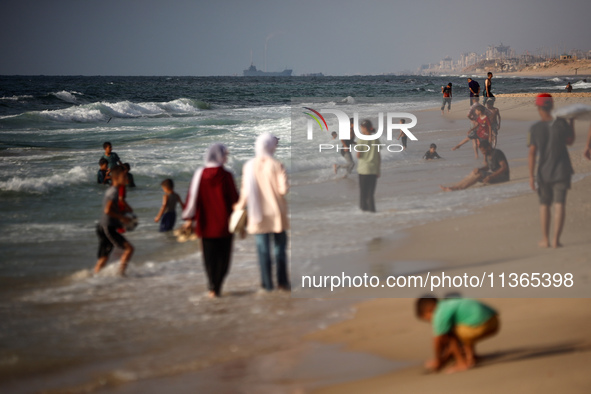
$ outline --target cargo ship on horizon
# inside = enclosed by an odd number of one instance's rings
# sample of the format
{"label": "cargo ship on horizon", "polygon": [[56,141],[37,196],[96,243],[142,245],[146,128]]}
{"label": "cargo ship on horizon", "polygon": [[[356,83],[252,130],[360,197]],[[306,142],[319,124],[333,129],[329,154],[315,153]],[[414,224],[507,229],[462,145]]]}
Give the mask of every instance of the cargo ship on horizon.
{"label": "cargo ship on horizon", "polygon": [[251,63],[250,67],[248,69],[244,70],[243,71],[243,76],[291,76],[293,70],[291,69],[285,69],[284,71],[280,72],[268,72],[260,70],[259,70]]}

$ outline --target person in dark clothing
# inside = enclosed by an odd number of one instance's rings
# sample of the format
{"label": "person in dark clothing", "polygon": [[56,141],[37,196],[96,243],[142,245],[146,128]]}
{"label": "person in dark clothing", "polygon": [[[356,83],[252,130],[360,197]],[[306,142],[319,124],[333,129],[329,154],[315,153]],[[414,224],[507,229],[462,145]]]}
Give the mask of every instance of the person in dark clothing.
{"label": "person in dark clothing", "polygon": [[452,191],[463,190],[479,182],[486,184],[495,184],[509,181],[510,177],[510,172],[508,162],[503,152],[498,149],[493,149],[489,142],[485,140],[482,140],[479,145],[481,152],[485,157],[484,166],[480,168],[475,168],[471,174],[458,183],[452,186],[439,185],[443,191]]}
{"label": "person in dark clothing", "polygon": [[443,100],[441,108],[442,114],[443,116],[444,112],[444,109],[447,103],[448,109],[448,113],[449,113],[451,109],[452,93],[452,82],[448,83],[446,87],[441,88],[443,96]]}
{"label": "person in dark clothing", "polygon": [[430,146],[430,149],[424,154],[423,159],[428,160],[436,159],[440,159],[441,157],[437,152],[436,150],[437,148],[436,144],[432,143]]}
{"label": "person in dark clothing", "polygon": [[493,94],[492,93],[492,79],[493,75],[492,72],[488,72],[486,81],[485,82],[485,89],[484,100],[483,105],[486,105],[488,101],[492,101],[494,103],[495,98]]}
{"label": "person in dark clothing", "polygon": [[[561,118],[554,119],[551,114],[554,105],[552,96],[547,93],[541,93],[536,99],[536,104],[541,120],[532,126],[528,134],[530,188],[539,193],[541,224],[543,238],[539,243],[540,247],[546,248],[550,246],[549,234],[551,205],[554,204],[555,225],[552,243],[552,247],[556,248],[561,246],[560,237],[563,228],[565,217],[565,207],[567,190],[570,189],[572,173],[574,173],[567,147],[573,144],[575,138],[573,124]],[[536,162],[538,156],[537,177],[537,189],[534,174]]]}
{"label": "person in dark clothing", "polygon": [[475,98],[479,98],[480,87],[479,83],[471,78],[468,78],[468,83],[470,94],[470,104],[471,106],[474,102]]}
{"label": "person in dark clothing", "polygon": [[228,228],[229,221],[234,203],[239,199],[232,174],[224,168],[228,154],[227,148],[223,145],[218,143],[210,146],[205,157],[205,166],[196,170],[190,185],[182,218],[194,227],[196,233],[201,239],[203,260],[208,279],[209,298],[221,296],[223,283],[230,267],[233,237]]}

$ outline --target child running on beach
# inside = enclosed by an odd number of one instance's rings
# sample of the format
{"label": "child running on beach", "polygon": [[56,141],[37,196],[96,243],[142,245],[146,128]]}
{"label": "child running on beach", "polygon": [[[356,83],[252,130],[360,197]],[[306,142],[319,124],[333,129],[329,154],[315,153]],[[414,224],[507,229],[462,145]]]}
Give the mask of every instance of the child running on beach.
{"label": "child running on beach", "polygon": [[475,344],[480,341],[497,333],[499,329],[499,322],[498,313],[490,307],[476,300],[460,298],[447,299],[439,300],[433,297],[426,297],[417,299],[416,306],[416,314],[418,318],[432,324],[434,339],[434,358],[424,364],[427,369],[434,372],[441,370],[451,358],[455,358],[455,365],[447,372],[459,372],[471,368],[479,361],[479,357],[475,354]]}
{"label": "child running on beach", "polygon": [[[451,149],[454,151],[458,149],[463,145],[471,140],[487,141],[490,142],[492,133],[491,132],[491,123],[485,111],[485,107],[479,104],[475,109],[476,117],[476,125],[472,128],[470,130],[467,137],[461,141],[458,145]],[[476,150],[475,157],[478,158],[478,154]]]}
{"label": "child running on beach", "polygon": [[126,267],[133,254],[134,248],[117,230],[130,220],[119,208],[118,187],[126,182],[126,174],[124,168],[120,166],[115,166],[111,171],[112,186],[109,187],[105,193],[103,201],[103,213],[96,229],[97,235],[99,239],[98,260],[93,271],[97,273],[102,269],[107,262],[114,246],[124,250],[124,252],[121,258],[118,273],[124,277]]}
{"label": "child running on beach", "polygon": [[436,152],[437,146],[435,143],[431,143],[433,144],[430,144],[430,149],[424,154],[423,159],[428,160],[436,159],[440,159],[442,157]]}
{"label": "child running on beach", "polygon": [[156,223],[161,221],[159,231],[162,232],[166,232],[173,229],[176,221],[176,206],[178,202],[184,210],[185,205],[179,195],[174,190],[174,183],[172,179],[166,179],[160,184],[164,193],[162,205],[157,215],[154,220]]}
{"label": "child running on beach", "polygon": [[108,162],[106,159],[102,158],[99,161],[99,169],[97,173],[97,183],[100,184],[110,184],[111,180],[111,178],[108,174]]}

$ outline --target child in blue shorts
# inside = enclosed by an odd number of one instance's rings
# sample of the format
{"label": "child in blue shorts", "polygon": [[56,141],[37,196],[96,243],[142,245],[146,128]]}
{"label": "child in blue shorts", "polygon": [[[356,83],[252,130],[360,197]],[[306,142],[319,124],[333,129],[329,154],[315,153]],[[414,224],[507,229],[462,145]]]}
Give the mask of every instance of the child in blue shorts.
{"label": "child in blue shorts", "polygon": [[174,183],[172,179],[166,179],[160,184],[164,193],[162,205],[158,214],[154,220],[156,223],[160,221],[160,225],[159,232],[166,232],[173,229],[176,221],[176,206],[178,202],[184,210],[184,205],[179,195],[174,192]]}

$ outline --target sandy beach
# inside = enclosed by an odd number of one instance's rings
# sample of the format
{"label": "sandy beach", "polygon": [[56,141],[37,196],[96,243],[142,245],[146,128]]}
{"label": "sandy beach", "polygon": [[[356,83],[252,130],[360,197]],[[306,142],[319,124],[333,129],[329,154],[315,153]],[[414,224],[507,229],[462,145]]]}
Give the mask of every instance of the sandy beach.
{"label": "sandy beach", "polygon": [[[379,298],[358,303],[351,318],[311,333],[282,351],[273,350],[245,358],[238,358],[194,372],[147,380],[113,388],[111,392],[122,393],[151,392],[167,388],[183,393],[196,389],[213,392],[298,393],[308,392],[329,393],[375,393],[440,391],[446,393],[495,393],[500,391],[536,393],[587,392],[591,386],[591,377],[586,373],[591,357],[591,343],[588,334],[591,318],[586,312],[591,304],[589,298],[520,298],[493,298],[484,300],[500,312],[502,328],[500,334],[482,343],[477,350],[486,357],[478,367],[466,372],[450,375],[444,373],[426,375],[421,364],[431,356],[431,327],[414,316],[414,298]],[[485,263],[491,270],[524,269],[562,267],[572,262],[584,267],[577,273],[578,280],[587,285],[591,279],[588,217],[591,213],[591,202],[587,199],[591,188],[591,177],[574,184],[568,198],[566,227],[563,237],[564,249],[544,250],[537,247],[539,236],[537,196],[533,192],[504,200],[477,211],[409,228],[402,239],[391,244],[384,242],[363,254],[366,265],[382,261],[409,264],[436,260],[447,267],[468,269]],[[508,127],[521,126],[535,114],[531,99],[515,98],[498,99],[497,105],[503,110]],[[589,172],[591,165],[580,156],[588,125],[581,123],[576,127],[577,142],[570,152],[577,173]],[[511,158],[512,183],[527,181],[526,161],[523,157]],[[446,119],[464,119],[467,108],[467,101],[459,101]],[[493,235],[482,245],[483,231]],[[439,116],[434,109],[429,116]],[[583,291],[573,295],[585,297]]]}
{"label": "sandy beach", "polygon": [[548,65],[531,65],[517,72],[503,73],[500,75],[509,76],[532,77],[546,77],[569,76],[567,77],[579,76],[582,78],[591,75],[591,61],[587,59],[579,59],[581,60],[561,61],[556,61]]}
{"label": "sandy beach", "polygon": [[[476,368],[467,372],[450,375],[443,373],[426,376],[421,363],[432,355],[430,326],[414,316],[414,299],[375,299],[358,304],[355,317],[308,336],[309,340],[343,344],[346,350],[371,353],[389,360],[406,361],[410,366],[371,378],[321,389],[318,393],[345,393],[368,392],[375,393],[406,392],[482,393],[505,392],[551,393],[558,392],[581,393],[591,390],[591,378],[587,372],[591,356],[591,342],[588,335],[591,319],[587,311],[591,304],[589,298],[545,299],[523,299],[497,298],[483,300],[501,312],[501,331],[498,335],[482,343],[477,350],[488,357]],[[575,261],[586,265],[578,277],[586,285],[591,279],[591,271],[587,268],[591,260],[589,217],[591,213],[591,178],[587,177],[573,185],[567,201],[567,216],[563,239],[564,247],[556,250],[540,249],[536,244],[540,237],[537,196],[532,192],[487,207],[475,213],[415,227],[409,230],[405,239],[382,253],[382,259],[392,255],[396,261],[442,261],[450,265],[476,266],[489,263],[489,269],[519,269],[523,267],[563,267]],[[531,118],[535,111],[530,98],[526,101],[519,97],[498,97],[497,103],[505,119],[522,120]],[[576,173],[589,173],[591,166],[581,155],[588,128],[588,121],[576,124],[577,140],[570,153]],[[526,160],[519,158],[511,160],[512,182],[527,181]],[[456,119],[463,119],[467,105],[448,115]],[[571,103],[573,96],[557,98],[557,106]],[[490,234],[483,243],[483,232]],[[423,247],[427,239],[429,248]]]}

